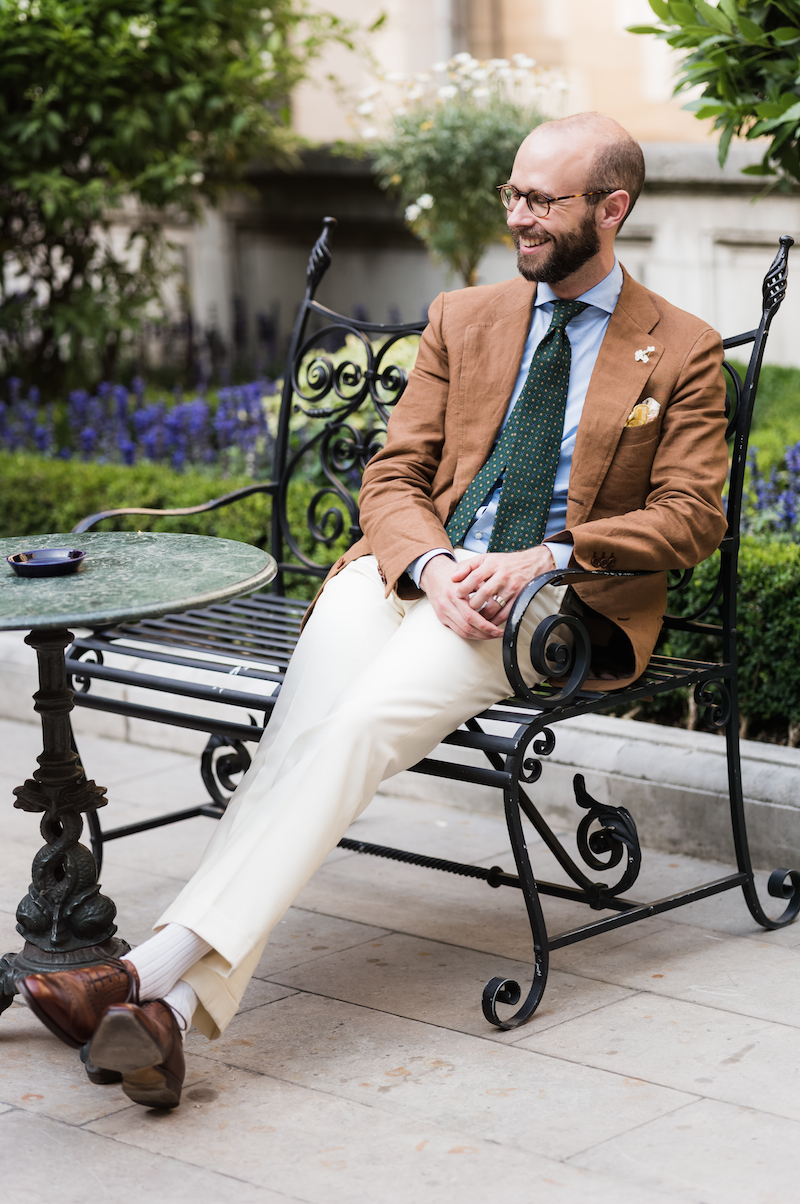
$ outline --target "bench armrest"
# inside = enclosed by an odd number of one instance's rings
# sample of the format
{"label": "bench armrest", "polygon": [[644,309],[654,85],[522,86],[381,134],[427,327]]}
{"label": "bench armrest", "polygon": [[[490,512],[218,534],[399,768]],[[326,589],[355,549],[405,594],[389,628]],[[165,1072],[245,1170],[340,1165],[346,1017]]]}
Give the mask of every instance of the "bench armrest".
{"label": "bench armrest", "polygon": [[[551,615],[539,622],[531,642],[530,655],[534,670],[546,678],[568,679],[554,695],[535,694],[523,679],[519,666],[519,644],[522,620],[533,599],[546,584],[559,585],[602,578],[627,578],[651,575],[653,571],[587,570],[580,568],[561,569],[551,570],[534,578],[520,593],[515,601],[503,634],[503,658],[505,671],[515,696],[532,701],[546,710],[565,705],[578,693],[591,670],[591,644],[584,625],[578,617],[566,614]],[[567,627],[573,634],[573,647],[561,642],[548,645],[547,641],[553,631],[560,627]]]}
{"label": "bench armrest", "polygon": [[126,515],[140,515],[160,517],[178,517],[209,512],[223,507],[258,492],[267,493],[273,496],[277,494],[278,486],[277,482],[262,482],[232,492],[196,506],[173,509],[157,509],[134,507],[114,509],[93,514],[83,519],[72,528],[72,533],[81,533],[89,530],[101,520]]}

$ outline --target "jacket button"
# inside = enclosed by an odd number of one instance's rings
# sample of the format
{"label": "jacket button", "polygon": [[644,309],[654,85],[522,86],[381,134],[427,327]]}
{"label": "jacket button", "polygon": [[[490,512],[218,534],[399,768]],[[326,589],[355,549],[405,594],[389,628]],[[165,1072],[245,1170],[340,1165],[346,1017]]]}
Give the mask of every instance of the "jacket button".
{"label": "jacket button", "polygon": [[607,567],[610,569],[613,569],[616,562],[613,556],[608,559]]}
{"label": "jacket button", "polygon": [[598,557],[594,556],[591,560],[591,563],[594,568],[598,568],[601,566],[601,562]]}
{"label": "jacket button", "polygon": [[601,569],[607,569],[609,565],[608,559],[604,557],[600,559],[599,565]]}

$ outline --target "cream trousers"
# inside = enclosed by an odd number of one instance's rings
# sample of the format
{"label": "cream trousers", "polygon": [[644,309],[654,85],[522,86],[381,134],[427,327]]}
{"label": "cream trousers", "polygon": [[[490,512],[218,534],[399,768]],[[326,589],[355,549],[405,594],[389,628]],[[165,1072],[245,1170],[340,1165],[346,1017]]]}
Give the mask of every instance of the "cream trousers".
{"label": "cream trousers", "polygon": [[[503,667],[501,640],[467,641],[440,623],[427,597],[406,602],[393,594],[386,600],[374,556],[354,560],[325,586],[295,650],[273,714],[253,760],[217,826],[196,873],[154,927],[179,922],[209,943],[213,949],[184,975],[200,999],[193,1023],[210,1038],[218,1037],[232,1019],[270,933],[305,884],[368,804],[383,780],[415,764],[464,721],[510,693]],[[559,610],[565,588],[547,586],[537,595],[525,618],[529,636],[540,619]],[[528,680],[536,679],[528,661]],[[458,549],[459,560],[471,555]]]}

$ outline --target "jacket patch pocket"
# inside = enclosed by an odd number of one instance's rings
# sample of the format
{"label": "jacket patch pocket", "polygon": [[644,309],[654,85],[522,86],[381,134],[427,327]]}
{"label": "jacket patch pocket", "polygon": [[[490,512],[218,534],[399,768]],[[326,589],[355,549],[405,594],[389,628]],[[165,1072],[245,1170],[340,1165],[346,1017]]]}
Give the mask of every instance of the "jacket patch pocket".
{"label": "jacket patch pocket", "polygon": [[623,429],[615,452],[595,500],[592,517],[618,515],[644,506],[646,498],[650,490],[650,475],[655,452],[659,442],[661,427],[660,422],[653,422],[642,426]]}

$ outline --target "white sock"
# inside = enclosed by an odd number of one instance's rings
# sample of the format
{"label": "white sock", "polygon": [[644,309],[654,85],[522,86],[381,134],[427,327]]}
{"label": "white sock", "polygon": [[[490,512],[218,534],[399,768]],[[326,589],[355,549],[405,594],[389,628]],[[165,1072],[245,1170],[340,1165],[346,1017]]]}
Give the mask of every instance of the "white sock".
{"label": "white sock", "polygon": [[213,948],[209,944],[190,930],[178,924],[170,923],[124,958],[135,967],[139,978],[139,996],[142,1001],[164,998],[180,980],[183,974]]}
{"label": "white sock", "polygon": [[176,1017],[183,1039],[191,1026],[193,1014],[198,1004],[198,998],[190,984],[180,979],[175,985],[162,999],[168,1005]]}

